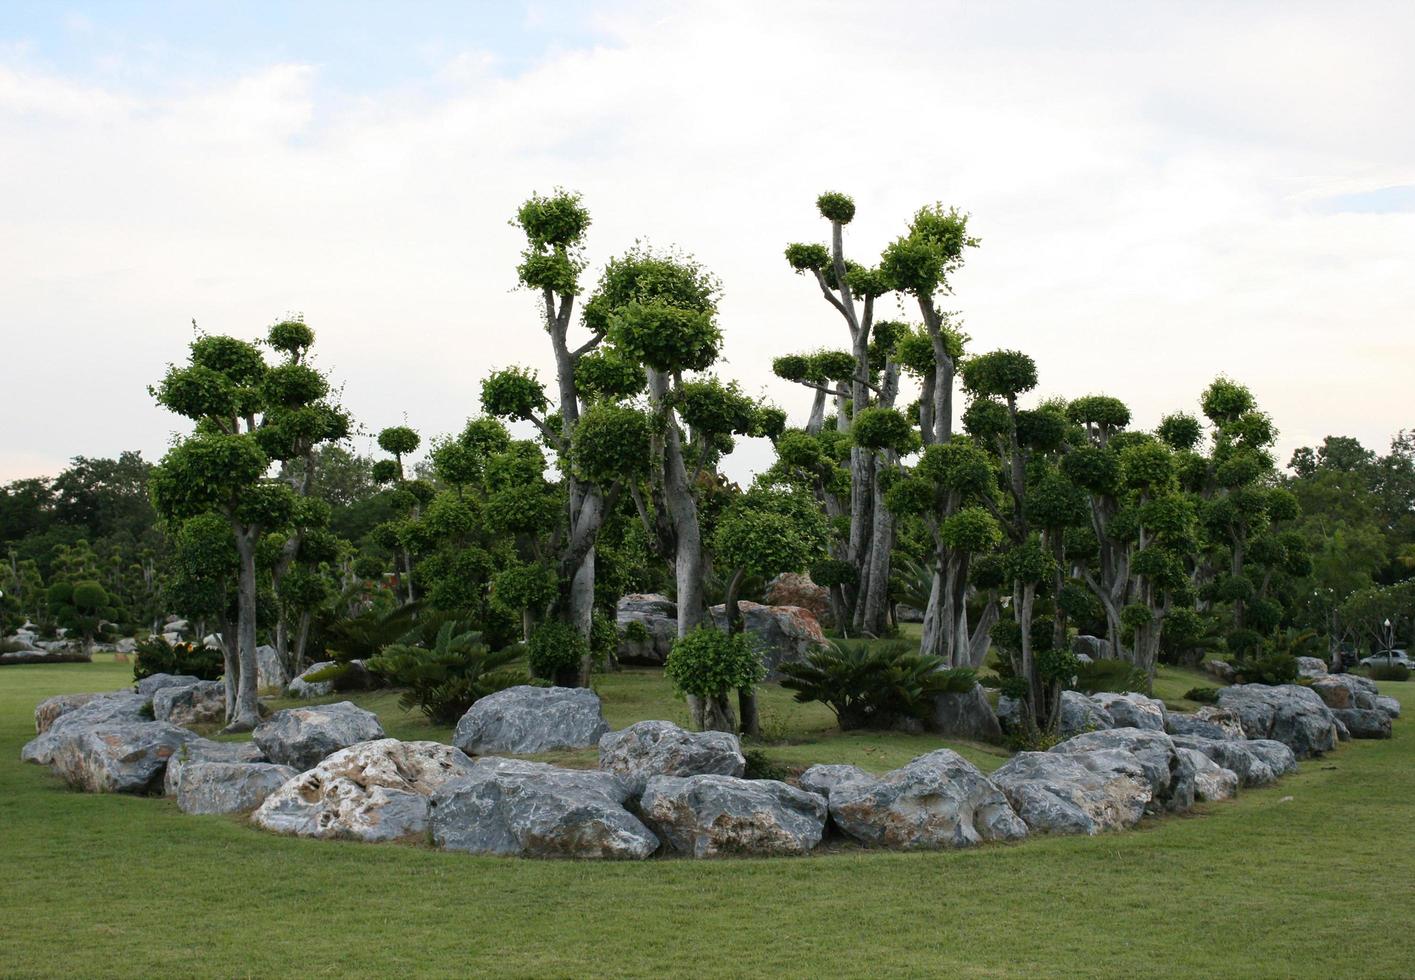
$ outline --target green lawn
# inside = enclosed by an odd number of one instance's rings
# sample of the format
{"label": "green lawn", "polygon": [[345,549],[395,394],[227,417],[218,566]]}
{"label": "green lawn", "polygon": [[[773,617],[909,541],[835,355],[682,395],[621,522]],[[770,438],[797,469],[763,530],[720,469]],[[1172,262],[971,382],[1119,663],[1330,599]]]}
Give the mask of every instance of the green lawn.
{"label": "green lawn", "polygon": [[[1415,806],[1415,745],[1402,720],[1392,741],[1352,743],[1267,790],[1101,839],[1053,838],[963,852],[896,854],[845,848],[803,859],[601,864],[478,858],[408,846],[319,842],[273,837],[230,817],[186,817],[168,800],[74,794],[43,769],[17,762],[19,747],[33,734],[32,705],[48,694],[114,688],[127,681],[129,666],[99,663],[0,668],[0,976],[568,976],[1000,976],[1398,976],[1415,974],[1410,913],[1415,851],[1409,843]],[[902,735],[832,736],[828,713],[769,689],[764,698],[771,756],[788,764],[847,760],[882,771],[943,742]],[[644,671],[604,678],[599,685],[610,724],[683,714],[654,673]],[[447,738],[382,694],[364,698],[395,736]],[[996,749],[963,745],[970,758],[989,769],[1002,761]],[[1381,685],[1415,712],[1415,683]],[[1174,676],[1160,695],[1171,701],[1196,681]],[[591,753],[576,753],[564,761],[589,763]]]}

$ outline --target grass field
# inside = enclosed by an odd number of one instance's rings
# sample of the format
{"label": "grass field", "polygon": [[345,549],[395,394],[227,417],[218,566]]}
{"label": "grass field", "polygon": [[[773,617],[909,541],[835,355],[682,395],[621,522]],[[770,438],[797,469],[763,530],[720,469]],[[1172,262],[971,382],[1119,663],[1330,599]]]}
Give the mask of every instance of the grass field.
{"label": "grass field", "polygon": [[[1387,977],[1415,975],[1411,898],[1415,896],[1415,741],[1401,720],[1391,741],[1350,743],[1271,788],[1101,838],[1051,838],[961,852],[898,854],[844,848],[802,859],[600,864],[478,858],[409,846],[319,842],[270,836],[235,818],[185,816],[169,800],[75,794],[42,768],[18,763],[19,747],[33,735],[32,706],[49,694],[115,688],[130,680],[128,664],[96,663],[0,668],[0,976],[574,976],[1084,976]],[[943,743],[923,736],[833,734],[824,708],[796,705],[777,688],[763,696],[768,734],[788,742],[767,749],[781,762],[850,761],[882,771]],[[606,715],[615,727],[643,717],[683,717],[652,672],[626,672],[600,682]],[[398,738],[447,737],[380,694],[361,698]],[[1197,682],[1196,675],[1163,677],[1158,693],[1172,702]],[[996,748],[958,746],[986,770],[1003,761]],[[1381,685],[1415,712],[1415,683]],[[593,753],[577,753],[562,761],[588,763]]]}

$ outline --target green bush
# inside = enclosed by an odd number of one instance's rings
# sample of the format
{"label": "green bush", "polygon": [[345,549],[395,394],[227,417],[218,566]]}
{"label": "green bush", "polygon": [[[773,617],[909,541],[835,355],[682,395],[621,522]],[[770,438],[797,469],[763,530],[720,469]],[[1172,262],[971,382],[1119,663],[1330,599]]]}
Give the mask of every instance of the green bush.
{"label": "green bush", "polygon": [[1235,683],[1250,683],[1276,685],[1295,683],[1299,675],[1299,667],[1295,657],[1281,652],[1261,652],[1255,649],[1249,656],[1236,657],[1228,661],[1234,672]]}
{"label": "green bush", "polygon": [[1075,675],[1076,681],[1070,686],[1075,690],[1088,694],[1103,692],[1125,693],[1130,692],[1149,693],[1151,686],[1146,673],[1134,665],[1123,660],[1102,658],[1094,660],[1090,663],[1081,663]]}
{"label": "green bush", "polygon": [[785,676],[782,686],[795,692],[795,700],[804,703],[818,700],[832,710],[842,731],[864,728],[887,729],[916,725],[932,711],[934,695],[969,691],[976,682],[975,672],[967,668],[946,669],[941,659],[920,654],[911,644],[883,642],[835,644],[810,654],[805,662],[783,664],[780,669]]}
{"label": "green bush", "polygon": [[646,642],[650,636],[648,629],[642,622],[636,621],[630,621],[624,626],[623,635],[626,640],[632,642]]}
{"label": "green bush", "polygon": [[1189,690],[1185,693],[1184,698],[1188,700],[1204,704],[1217,704],[1219,697],[1219,689],[1212,687],[1196,687]]}
{"label": "green bush", "polygon": [[1399,663],[1375,664],[1368,669],[1368,675],[1372,680],[1383,681],[1408,681],[1412,673],[1409,668]]}
{"label": "green bush", "polygon": [[743,752],[746,763],[744,778],[751,779],[761,779],[785,781],[790,774],[789,770],[783,765],[774,761],[762,749],[750,749]]}
{"label": "green bush", "polygon": [[528,662],[532,674],[539,678],[556,681],[577,675],[582,661],[588,650],[587,642],[574,627],[560,620],[547,620],[537,626],[530,636]]}
{"label": "green bush", "polygon": [[525,656],[525,649],[519,645],[492,652],[482,643],[480,633],[462,628],[462,624],[450,621],[443,623],[430,648],[395,643],[367,662],[367,669],[393,686],[407,689],[398,701],[403,710],[419,709],[434,724],[455,724],[478,699],[508,687],[526,683],[526,674],[511,667]]}
{"label": "green bush", "polygon": [[133,664],[134,679],[138,680],[160,673],[198,677],[203,680],[216,680],[224,674],[224,663],[221,651],[186,642],[170,643],[160,636],[154,636],[137,644]]}
{"label": "green bush", "polygon": [[734,691],[752,687],[765,675],[765,668],[759,655],[752,648],[745,634],[729,634],[703,624],[675,642],[665,663],[664,674],[679,693],[706,699],[724,697]]}

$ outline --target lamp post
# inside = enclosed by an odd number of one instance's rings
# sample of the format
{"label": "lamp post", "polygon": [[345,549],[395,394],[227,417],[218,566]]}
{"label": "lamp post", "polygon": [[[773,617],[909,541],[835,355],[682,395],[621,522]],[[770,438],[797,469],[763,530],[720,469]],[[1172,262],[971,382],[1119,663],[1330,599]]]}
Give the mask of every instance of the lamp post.
{"label": "lamp post", "polygon": [[1384,642],[1387,659],[1391,658],[1394,645],[1394,640],[1391,620],[1387,618],[1383,621],[1384,633]]}

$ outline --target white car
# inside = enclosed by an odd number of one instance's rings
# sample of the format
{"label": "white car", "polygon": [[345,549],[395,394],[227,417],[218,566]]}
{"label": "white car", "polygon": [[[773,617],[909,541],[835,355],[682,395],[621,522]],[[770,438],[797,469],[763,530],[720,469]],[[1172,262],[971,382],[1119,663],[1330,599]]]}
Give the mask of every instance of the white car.
{"label": "white car", "polygon": [[1360,664],[1365,667],[1395,665],[1402,666],[1415,671],[1415,662],[1411,661],[1404,650],[1389,650],[1374,654],[1361,660]]}

